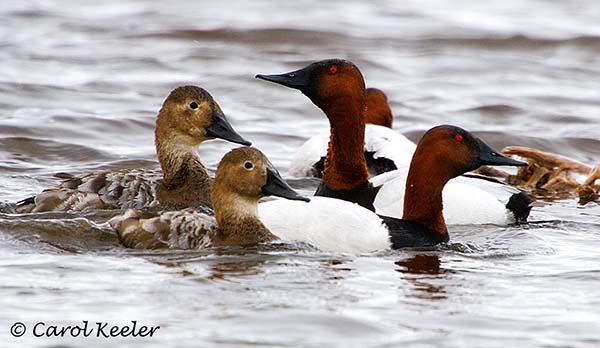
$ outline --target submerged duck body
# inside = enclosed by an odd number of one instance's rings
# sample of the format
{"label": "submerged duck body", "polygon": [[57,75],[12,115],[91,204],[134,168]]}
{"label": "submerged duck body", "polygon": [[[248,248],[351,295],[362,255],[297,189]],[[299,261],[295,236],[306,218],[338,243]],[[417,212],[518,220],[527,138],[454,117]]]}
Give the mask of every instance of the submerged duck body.
{"label": "submerged duck body", "polygon": [[426,247],[432,246],[450,240],[443,214],[442,192],[444,187],[449,180],[483,165],[505,165],[522,166],[527,164],[501,156],[482,141],[461,128],[453,126],[438,126],[428,131],[419,142],[410,166],[404,199],[402,219],[379,215],[356,204],[327,197],[314,197],[310,203],[302,205],[281,200],[267,202],[259,204],[259,210],[262,221],[277,236],[283,239],[297,240],[309,243],[322,250],[352,252],[368,252],[387,248]]}
{"label": "submerged duck body", "polygon": [[185,86],[174,89],[165,100],[156,119],[155,142],[158,158],[162,171],[136,169],[132,170],[102,171],[80,176],[65,174],[59,176],[63,181],[60,185],[46,190],[17,204],[16,209],[19,213],[53,211],[80,211],[94,209],[118,209],[152,207],[173,207],[180,208],[202,205],[210,205],[210,196],[212,180],[197,154],[197,147],[202,141],[218,138],[246,145],[250,144],[233,129],[213,97],[204,89],[194,86]]}
{"label": "submerged duck body", "polygon": [[163,248],[196,249],[224,246],[245,246],[268,242],[277,239],[261,221],[258,214],[258,201],[262,196],[273,195],[295,200],[309,201],[291,189],[264,155],[259,150],[245,147],[232,150],[224,156],[218,167],[212,191],[214,216],[209,211],[191,208],[182,210],[157,213],[147,213],[137,210],[128,210],[122,215],[113,218],[108,222],[116,231],[124,246],[139,249],[159,249]]}
{"label": "submerged duck body", "polygon": [[[358,68],[350,62],[338,59],[331,59],[314,63],[302,69],[288,73],[276,75],[256,75],[259,78],[299,90],[309,98],[313,103],[324,111],[330,123],[330,135],[321,183],[315,195],[336,198],[351,201],[373,211],[399,218],[403,215],[402,206],[394,203],[402,200],[405,193],[405,186],[401,180],[387,180],[396,177],[402,177],[406,180],[408,173],[407,166],[403,166],[400,160],[397,164],[398,170],[385,174],[383,178],[374,177],[369,182],[369,174],[364,157],[365,135],[365,121],[364,112],[366,104],[364,79]],[[446,206],[461,207],[466,199],[476,206],[486,207],[486,211],[493,214],[473,214],[455,221],[455,214],[448,214],[448,224],[476,224],[493,223],[503,225],[526,220],[529,213],[531,200],[518,190],[509,199],[512,203],[502,201],[503,197],[495,197],[496,188],[489,191],[485,185],[478,182],[471,184],[466,181],[453,189],[448,185],[448,191],[444,198]],[[498,182],[492,185],[504,185]],[[481,180],[470,178],[466,180]]]}

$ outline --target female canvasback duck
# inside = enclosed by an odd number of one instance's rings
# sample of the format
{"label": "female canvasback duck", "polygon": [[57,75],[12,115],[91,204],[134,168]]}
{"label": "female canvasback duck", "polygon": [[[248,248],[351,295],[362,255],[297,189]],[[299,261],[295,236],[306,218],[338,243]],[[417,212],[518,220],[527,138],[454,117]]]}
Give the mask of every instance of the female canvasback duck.
{"label": "female canvasback duck", "polygon": [[507,182],[514,185],[532,190],[539,190],[561,196],[570,194],[576,192],[579,196],[581,205],[597,199],[600,192],[600,179],[600,164],[593,168],[583,163],[560,155],[526,147],[516,146],[511,146],[503,149],[502,153],[510,157],[516,158],[528,162],[528,166],[519,169],[516,175],[500,175],[506,178]]}
{"label": "female canvasback duck", "polygon": [[269,229],[281,239],[307,242],[322,250],[352,252],[369,252],[387,248],[422,247],[431,246],[450,240],[443,214],[442,190],[449,180],[483,165],[499,165],[524,166],[526,163],[507,158],[492,149],[482,141],[463,129],[453,126],[443,125],[431,129],[421,138],[411,162],[407,180],[402,219],[378,215],[356,204],[327,197],[313,197],[309,203],[299,204],[290,201],[276,200],[259,204],[259,212],[262,220]]}
{"label": "female canvasback duck", "polygon": [[225,246],[245,246],[269,242],[277,239],[261,221],[258,214],[258,202],[261,197],[271,195],[308,202],[309,199],[298,195],[283,179],[263,153],[254,148],[244,147],[232,150],[224,156],[218,167],[212,189],[214,217],[194,208],[155,214],[150,217],[138,210],[128,210],[125,214],[112,218],[109,223],[116,231],[124,246],[131,248],[144,249],[172,248],[191,249]]}
{"label": "female canvasback duck", "polygon": [[[374,177],[369,181],[367,168],[363,153],[365,132],[364,113],[366,101],[364,79],[358,68],[351,62],[338,59],[330,59],[314,63],[302,69],[283,74],[273,75],[257,75],[258,78],[299,90],[304,94],[317,106],[323,110],[330,122],[330,136],[322,178],[315,195],[341,199],[356,203],[377,213],[398,218],[402,218],[406,177],[408,173],[408,166]],[[503,225],[526,220],[529,213],[531,200],[518,190],[498,182],[471,178],[458,178],[459,182],[450,182],[444,190],[444,217],[449,224],[479,224],[490,223]],[[465,208],[473,207],[469,214],[465,214]]]}
{"label": "female canvasback duck", "polygon": [[159,206],[181,208],[202,205],[210,205],[211,179],[197,152],[197,146],[205,140],[218,138],[245,145],[252,144],[243,138],[233,129],[213,97],[204,89],[194,86],[185,86],[174,89],[165,100],[156,118],[155,137],[155,145],[162,172],[142,169],[94,172],[83,176],[60,175],[64,181],[59,185],[18,203],[16,211],[20,213],[52,211],[80,211],[94,209],[117,209],[151,207]]}
{"label": "female canvasback duck", "polygon": [[[392,130],[393,117],[387,97],[383,91],[375,88],[367,88],[365,92],[366,102],[366,108],[364,112],[365,126],[365,132],[364,155],[369,175],[371,177],[396,169],[400,166],[407,168],[414,152],[416,145],[406,137]],[[305,177],[309,176],[321,178],[330,135],[329,132],[323,132],[308,139],[296,152],[290,164],[289,175],[299,177]]]}

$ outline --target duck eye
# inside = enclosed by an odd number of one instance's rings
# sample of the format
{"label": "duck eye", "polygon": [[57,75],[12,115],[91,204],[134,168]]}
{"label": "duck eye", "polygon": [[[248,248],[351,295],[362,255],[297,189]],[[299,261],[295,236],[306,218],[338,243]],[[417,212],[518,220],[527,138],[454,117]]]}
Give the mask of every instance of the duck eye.
{"label": "duck eye", "polygon": [[329,68],[329,72],[331,75],[335,75],[337,72],[337,68],[336,66],[332,66]]}
{"label": "duck eye", "polygon": [[458,134],[454,137],[457,142],[461,142],[463,139],[462,135],[460,134]]}
{"label": "duck eye", "polygon": [[244,164],[244,167],[249,170],[251,170],[254,166],[252,162],[248,161],[247,160]]}
{"label": "duck eye", "polygon": [[191,102],[189,105],[190,108],[192,109],[196,109],[198,108],[198,104],[195,102]]}

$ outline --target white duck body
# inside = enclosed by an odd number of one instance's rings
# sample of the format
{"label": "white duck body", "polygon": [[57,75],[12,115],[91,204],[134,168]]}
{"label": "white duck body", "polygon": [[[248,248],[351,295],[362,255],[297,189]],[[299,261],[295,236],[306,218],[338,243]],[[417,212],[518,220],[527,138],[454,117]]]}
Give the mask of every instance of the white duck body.
{"label": "white duck body", "polygon": [[[365,131],[365,140],[364,151],[372,153],[374,159],[386,158],[394,162],[396,166],[409,165],[416,147],[414,143],[404,136],[389,128],[371,124],[366,124]],[[296,152],[291,162],[288,174],[296,177],[317,176],[313,167],[322,157],[326,155],[330,135],[328,131],[314,136],[305,142]]]}
{"label": "white duck body", "polygon": [[[505,225],[515,223],[515,215],[505,207],[511,195],[520,193],[520,191],[504,184],[471,177],[458,177],[450,181],[443,190],[444,216],[447,224],[452,225],[479,224],[488,224]],[[365,152],[373,152],[373,158],[386,158],[393,161],[397,169],[371,178],[370,182],[375,186],[382,186],[377,195],[374,204],[377,213],[386,216],[402,218],[403,210],[405,185],[409,167],[416,145],[405,137],[389,128],[375,125],[367,124],[365,135]],[[329,133],[324,133],[313,137],[306,142],[298,149],[292,161],[289,172],[291,176],[315,176],[313,165],[326,153],[329,139]]]}
{"label": "white duck body", "polygon": [[[449,181],[445,186],[442,192],[443,200],[443,215],[447,225],[488,224],[505,225],[515,223],[515,216],[506,206],[511,196],[520,192],[519,190],[498,182],[492,182],[484,179],[460,176]],[[377,214],[393,217],[401,218],[403,213],[405,187],[408,167],[404,166],[396,170],[379,175],[370,180],[374,186],[381,186],[374,202]]]}
{"label": "white duck body", "polygon": [[381,219],[374,213],[356,204],[341,200],[325,197],[311,197],[311,202],[304,202],[278,199],[259,204],[259,215],[261,220],[273,234],[283,240],[289,240],[305,242],[323,251],[340,251],[356,253],[369,252],[391,248],[389,231]]}

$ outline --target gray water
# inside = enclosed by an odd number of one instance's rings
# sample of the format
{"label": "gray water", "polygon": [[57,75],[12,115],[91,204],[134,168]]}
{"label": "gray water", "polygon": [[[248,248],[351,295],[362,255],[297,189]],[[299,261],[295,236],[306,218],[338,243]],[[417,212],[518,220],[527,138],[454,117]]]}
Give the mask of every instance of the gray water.
{"label": "gray water", "polygon": [[[54,172],[82,173],[105,168],[157,168],[153,144],[153,120],[164,98],[176,85],[195,84],[210,90],[236,128],[285,172],[296,147],[317,131],[328,129],[325,117],[308,99],[295,91],[254,79],[254,74],[287,72],[319,59],[338,57],[353,60],[361,69],[368,84],[388,93],[395,117],[395,129],[413,139],[432,126],[446,122],[472,130],[496,148],[518,144],[560,153],[592,165],[600,161],[600,6],[595,0],[554,2],[530,0],[474,1],[220,1],[216,2],[176,0],[162,3],[147,1],[2,1],[0,12],[0,202],[14,202],[55,183]],[[139,252],[120,247],[114,235],[100,224],[112,213],[15,215],[0,214],[0,346],[9,347],[465,347],[600,347],[600,252],[600,207],[596,202],[581,206],[571,199],[536,203],[531,218],[548,222],[513,227],[481,226],[450,226],[451,245],[435,251],[393,251],[361,255],[321,252],[304,245],[279,243],[255,248],[199,251]],[[134,319],[139,325],[161,326],[151,338],[35,337],[32,328],[41,321],[46,327],[104,323],[129,326]],[[231,144],[216,140],[200,146],[201,157],[212,170]],[[10,335],[10,327],[21,321],[28,329],[20,339]],[[315,182],[293,179],[294,186],[309,192]]]}

